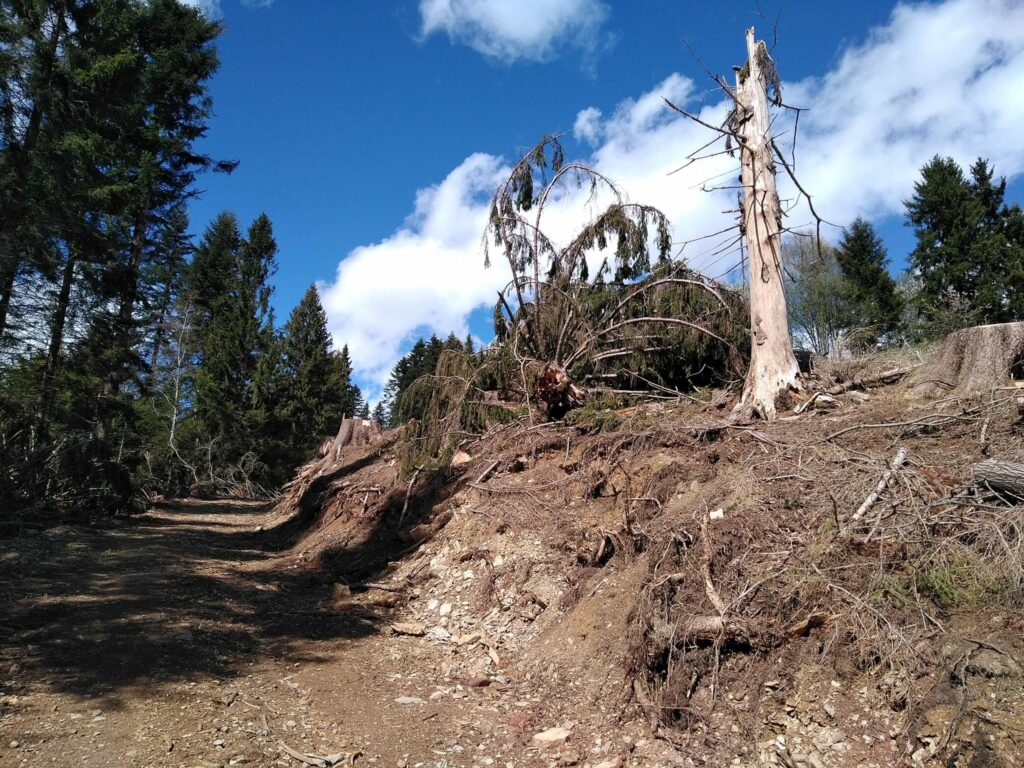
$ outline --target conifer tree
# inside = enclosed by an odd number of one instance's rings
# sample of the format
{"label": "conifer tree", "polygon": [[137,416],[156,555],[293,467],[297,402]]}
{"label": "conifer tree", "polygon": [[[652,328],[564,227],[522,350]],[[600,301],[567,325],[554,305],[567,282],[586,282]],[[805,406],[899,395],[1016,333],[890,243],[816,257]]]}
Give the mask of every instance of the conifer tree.
{"label": "conifer tree", "polygon": [[953,159],[936,157],[923,167],[921,180],[915,184],[915,194],[905,203],[908,223],[915,228],[917,244],[911,255],[911,266],[922,282],[918,300],[925,315],[931,318],[943,313],[963,317],[969,314],[973,316],[968,322],[1002,322],[1019,318],[1024,304],[1024,243],[1018,231],[1019,209],[1004,204],[1005,180],[994,182],[994,173],[986,161],[979,159],[972,167],[969,179]]}
{"label": "conifer tree", "polygon": [[338,354],[332,352],[330,335],[327,328],[327,318],[315,285],[311,285],[291,314],[285,326],[282,346],[283,367],[288,379],[281,410],[290,432],[290,443],[295,453],[305,458],[313,451],[323,437],[336,431],[346,408],[355,405],[350,402],[350,365],[347,361],[347,349]]}
{"label": "conifer tree", "polygon": [[871,336],[882,335],[892,330],[899,321],[902,311],[902,303],[896,289],[896,283],[887,270],[887,253],[882,241],[871,224],[863,218],[857,218],[844,232],[834,256],[848,284],[859,322],[862,326],[874,328],[877,332]]}
{"label": "conifer tree", "polygon": [[[269,304],[272,289],[268,281],[275,269],[277,248],[269,218],[263,213],[250,226],[247,236],[237,247],[233,268],[227,273],[222,296],[215,296],[210,289],[221,279],[216,277],[198,285],[196,304],[207,313],[200,356],[195,378],[195,412],[208,436],[218,447],[220,462],[234,466],[247,452],[259,456],[267,422],[267,412],[257,401],[257,372],[268,379],[272,376],[260,362],[271,355],[275,342],[272,311]],[[221,216],[196,255],[202,266],[227,260],[225,253],[232,251],[231,233],[232,217]],[[211,276],[203,271],[204,279]]]}
{"label": "conifer tree", "polygon": [[382,400],[377,403],[372,412],[372,419],[380,426],[382,430],[389,428],[389,424],[388,415],[383,400]]}

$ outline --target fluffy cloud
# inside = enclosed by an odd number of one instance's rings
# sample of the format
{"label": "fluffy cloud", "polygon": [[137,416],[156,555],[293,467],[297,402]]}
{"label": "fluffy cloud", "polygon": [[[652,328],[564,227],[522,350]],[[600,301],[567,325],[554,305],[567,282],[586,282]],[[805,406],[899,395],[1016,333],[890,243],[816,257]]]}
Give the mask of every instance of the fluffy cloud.
{"label": "fluffy cloud", "polygon": [[[220,0],[179,0],[182,4],[198,8],[209,18],[219,18],[223,15]],[[248,7],[263,8],[271,6],[275,0],[242,0],[242,4]]]}
{"label": "fluffy cloud", "polygon": [[356,249],[340,263],[333,283],[320,289],[334,339],[347,343],[360,379],[378,387],[386,378],[404,342],[413,331],[446,335],[452,331],[465,335],[470,311],[490,301],[507,280],[499,269],[484,270],[481,238],[487,220],[489,196],[508,171],[499,158],[484,154],[471,155],[438,185],[418,192],[414,212],[400,229],[384,241]]}
{"label": "fluffy cloud", "polygon": [[561,0],[555,3],[548,0],[420,0],[421,30],[424,38],[436,32],[446,32],[452,41],[465,44],[487,57],[507,62],[520,60],[543,61],[552,58],[562,46],[581,49],[587,56],[595,54],[601,44],[601,28],[608,16],[608,8],[602,0]]}
{"label": "fluffy cloud", "polygon": [[[999,174],[1011,177],[1024,173],[1024,146],[1018,138],[1024,120],[1024,5],[1010,0],[950,0],[942,5],[897,6],[887,26],[873,31],[865,43],[847,50],[834,69],[821,77],[783,86],[786,102],[812,108],[801,117],[796,171],[824,217],[843,225],[858,215],[877,217],[900,212],[921,167],[933,154],[951,155],[964,165],[981,155],[992,159]],[[365,381],[382,381],[411,333],[420,330],[464,333],[469,312],[489,303],[507,275],[500,265],[483,270],[480,240],[486,221],[486,196],[507,171],[499,157],[473,154],[437,186],[419,193],[413,216],[395,234],[380,243],[356,249],[341,262],[335,282],[325,289],[325,303],[336,340],[349,342],[356,368]],[[576,138],[592,146],[591,164],[617,182],[632,200],[658,205],[671,219],[677,245],[733,224],[736,189],[707,193],[701,187],[736,183],[736,161],[723,155],[681,169],[687,155],[712,138],[708,131],[665,108],[664,97],[680,105],[695,101],[696,84],[674,73],[640,97],[623,102],[607,117],[594,107],[581,110],[573,127]],[[693,265],[717,277],[736,265],[738,258],[724,237],[689,243],[682,255]],[[552,232],[564,235],[597,207],[572,206],[569,198],[552,210]],[[703,110],[706,121],[719,125],[728,109],[724,100]],[[791,212],[790,225],[810,222],[805,206]],[[779,189],[784,198],[797,196],[783,179]]]}
{"label": "fluffy cloud", "polygon": [[573,135],[577,140],[592,146],[597,145],[600,139],[601,131],[601,120],[602,114],[601,110],[595,107],[589,107],[579,112],[574,122],[573,131]]}

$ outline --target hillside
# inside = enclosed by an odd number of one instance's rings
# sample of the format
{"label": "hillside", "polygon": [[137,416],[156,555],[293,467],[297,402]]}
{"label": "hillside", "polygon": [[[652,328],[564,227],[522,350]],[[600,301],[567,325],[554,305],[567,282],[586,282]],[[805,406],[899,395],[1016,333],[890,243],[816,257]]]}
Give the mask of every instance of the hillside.
{"label": "hillside", "polygon": [[[741,764],[894,765],[905,755],[918,762],[952,759],[958,765],[1016,764],[1019,704],[1016,660],[1019,656],[1020,508],[972,487],[971,465],[987,457],[1021,461],[1019,416],[1011,388],[980,398],[920,400],[908,384],[848,393],[770,426],[726,424],[727,404],[646,405],[609,413],[586,408],[565,424],[513,424],[497,428],[466,448],[461,466],[405,484],[388,440],[339,468],[310,465],[305,472],[321,481],[292,487],[277,511],[306,525],[287,553],[301,569],[338,585],[335,610],[365,611],[426,633],[416,644],[452,648],[453,659],[443,670],[450,681],[491,679],[512,687],[528,683],[547,704],[530,715],[535,726],[576,720],[570,742],[576,749],[641,716],[658,739],[714,766],[737,757]],[[871,507],[863,506],[900,450],[908,457]],[[872,374],[851,362],[819,386]],[[644,760],[667,760],[657,744]]]}
{"label": "hillside", "polygon": [[[987,457],[1021,461],[1020,422],[1012,386],[978,398],[917,399],[909,382],[845,393],[769,425],[729,424],[724,392],[705,402],[650,404],[614,411],[588,406],[559,423],[513,422],[466,443],[450,468],[401,475],[396,431],[331,452],[303,467],[274,507],[218,501],[171,505],[81,539],[67,529],[5,545],[2,567],[12,610],[2,649],[6,675],[0,756],[6,765],[42,765],[57,757],[100,766],[113,745],[139,765],[311,764],[334,753],[359,765],[563,765],[1008,766],[1020,764],[1024,706],[1021,695],[1020,507],[971,484],[971,465]],[[818,388],[866,377],[894,362],[855,363],[822,374]],[[907,458],[884,485],[886,466],[903,448]],[[881,486],[876,504],[861,506]]]}

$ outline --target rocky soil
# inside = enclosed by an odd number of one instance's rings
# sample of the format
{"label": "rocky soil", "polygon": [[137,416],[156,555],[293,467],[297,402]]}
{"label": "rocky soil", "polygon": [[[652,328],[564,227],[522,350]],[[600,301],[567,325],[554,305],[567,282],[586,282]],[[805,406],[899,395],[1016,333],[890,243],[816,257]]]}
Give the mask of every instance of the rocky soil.
{"label": "rocky soil", "polygon": [[[1024,461],[1016,411],[969,404],[908,405],[898,391],[852,396],[769,428],[725,428],[716,406],[632,409],[600,416],[600,424],[503,426],[460,453],[449,471],[399,476],[400,458],[388,438],[344,457],[328,456],[304,468],[276,506],[226,501],[161,504],[137,520],[95,529],[54,529],[0,539],[0,766],[385,766],[399,768],[474,766],[782,766],[794,768],[857,766],[1010,766],[1024,764],[1024,616],[1012,577],[1021,538],[1013,533],[1019,507],[982,499],[947,515],[947,494],[961,493],[965,467],[984,454]],[[874,486],[897,444],[907,447],[908,464],[853,533],[846,519]],[[947,556],[922,559],[914,537],[932,536],[925,544],[999,563],[1006,576],[982,583]],[[928,594],[903,604],[906,574]],[[998,530],[991,552],[978,550],[983,525]],[[717,636],[692,629],[709,617],[720,622]]]}

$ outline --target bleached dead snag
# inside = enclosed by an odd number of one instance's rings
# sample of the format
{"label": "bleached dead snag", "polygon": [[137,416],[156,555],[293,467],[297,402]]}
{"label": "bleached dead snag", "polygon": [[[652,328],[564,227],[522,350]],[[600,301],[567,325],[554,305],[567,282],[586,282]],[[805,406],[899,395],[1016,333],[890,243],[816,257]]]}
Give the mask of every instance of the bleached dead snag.
{"label": "bleached dead snag", "polygon": [[765,65],[772,65],[764,41],[755,41],[754,28],[746,31],[748,66],[737,73],[736,104],[736,123],[740,147],[743,194],[743,227],[748,248],[751,321],[751,358],[741,400],[736,409],[739,414],[749,411],[770,421],[777,416],[778,400],[785,392],[800,390],[799,369],[790,339],[781,260],[781,213],[776,186]]}
{"label": "bleached dead snag", "polygon": [[993,459],[988,459],[974,465],[972,469],[975,485],[993,490],[998,493],[1007,494],[1019,499],[1024,499],[1024,464]]}
{"label": "bleached dead snag", "polygon": [[1007,383],[1024,358],[1024,322],[977,326],[963,329],[949,335],[940,350],[928,364],[920,368],[915,376],[910,394],[913,397],[924,397],[974,394],[990,391]]}

